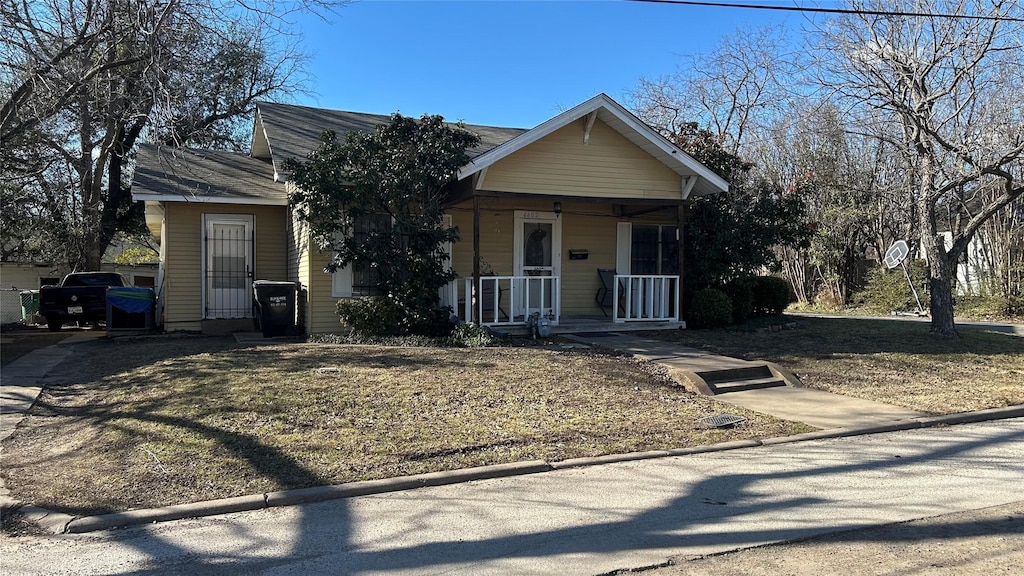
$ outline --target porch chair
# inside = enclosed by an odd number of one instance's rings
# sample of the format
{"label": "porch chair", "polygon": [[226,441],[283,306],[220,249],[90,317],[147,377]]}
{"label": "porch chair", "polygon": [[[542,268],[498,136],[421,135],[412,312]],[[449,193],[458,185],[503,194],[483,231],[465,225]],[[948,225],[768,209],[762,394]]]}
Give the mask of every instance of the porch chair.
{"label": "porch chair", "polygon": [[[482,310],[481,321],[485,315],[493,313],[495,303],[496,289],[497,288],[497,297],[499,317],[503,317],[506,321],[509,319],[508,315],[501,306],[501,298],[503,291],[500,287],[497,287],[495,282],[484,282],[481,288],[480,295],[480,299]],[[498,318],[493,319],[498,321]]]}
{"label": "porch chair", "polygon": [[[595,300],[600,308],[604,316],[607,317],[607,309],[614,305],[613,301],[614,293],[613,287],[615,280],[616,270],[612,269],[598,269],[597,271],[602,284],[595,295]],[[620,284],[619,288],[620,296],[619,308],[620,312],[625,313],[621,300],[624,294],[623,286]]]}

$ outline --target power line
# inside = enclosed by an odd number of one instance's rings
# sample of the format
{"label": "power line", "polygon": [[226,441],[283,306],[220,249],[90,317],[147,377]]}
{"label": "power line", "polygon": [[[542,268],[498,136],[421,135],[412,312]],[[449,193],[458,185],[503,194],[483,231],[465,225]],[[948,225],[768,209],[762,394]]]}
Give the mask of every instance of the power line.
{"label": "power line", "polygon": [[626,0],[634,2],[710,7],[736,8],[819,13],[888,16],[922,17],[996,21],[1024,22],[1024,18],[1005,16],[968,15],[941,13],[912,12],[833,8],[770,5],[684,0]]}

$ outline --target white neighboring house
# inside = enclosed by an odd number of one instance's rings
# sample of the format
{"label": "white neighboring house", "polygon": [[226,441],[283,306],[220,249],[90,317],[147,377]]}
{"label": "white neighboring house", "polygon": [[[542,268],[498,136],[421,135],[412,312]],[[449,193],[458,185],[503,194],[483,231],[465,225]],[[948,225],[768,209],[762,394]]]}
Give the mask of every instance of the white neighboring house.
{"label": "white neighboring house", "polygon": [[[42,263],[11,262],[3,261],[0,265],[0,325],[21,322],[23,318],[22,311],[21,292],[28,290],[37,290],[44,285],[57,284],[64,276],[72,271],[68,268]],[[132,286],[155,288],[158,270],[158,262],[124,265],[112,263],[112,250],[108,249],[100,271],[121,273]]]}
{"label": "white neighboring house", "polygon": [[[957,264],[954,291],[958,295],[982,295],[986,289],[986,280],[992,273],[987,256],[991,250],[982,232],[978,231],[971,240],[963,256]],[[940,232],[947,250],[952,246],[952,231]],[[922,242],[919,253],[927,257],[924,247]]]}

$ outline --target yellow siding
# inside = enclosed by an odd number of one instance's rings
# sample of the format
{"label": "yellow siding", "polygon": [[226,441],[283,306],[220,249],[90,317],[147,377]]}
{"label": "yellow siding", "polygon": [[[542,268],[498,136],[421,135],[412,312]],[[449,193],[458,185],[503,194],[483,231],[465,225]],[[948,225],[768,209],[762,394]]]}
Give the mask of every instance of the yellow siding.
{"label": "yellow siding", "polygon": [[343,329],[336,311],[337,298],[332,296],[332,276],[324,272],[324,268],[330,261],[330,254],[313,247],[309,252],[309,317],[308,332],[313,333],[327,333],[338,332]]}
{"label": "yellow siding", "polygon": [[254,250],[256,279],[279,281],[288,280],[287,251],[287,208],[282,206],[264,206],[174,202],[165,204],[166,237],[161,240],[166,243],[164,304],[165,326],[167,330],[200,330],[203,317],[202,254],[203,214],[240,214],[253,215],[255,240]]}
{"label": "yellow siding", "polygon": [[487,170],[480,188],[493,191],[538,193],[571,196],[610,198],[677,199],[681,196],[681,177],[620,134],[599,120],[593,125],[588,144],[583,143],[585,119],[570,124],[512,154],[490,166]]}
{"label": "yellow siding", "polygon": [[[323,273],[323,268],[326,262],[320,262],[317,257],[319,251],[314,245],[308,223],[300,222],[293,213],[290,213],[289,224],[288,268],[289,280],[299,282],[302,288],[300,299],[300,314],[305,313],[298,319],[308,333],[338,331],[337,317],[333,312],[335,299],[331,298],[331,289],[330,276]],[[289,193],[293,191],[293,183],[288,183]]]}
{"label": "yellow siding", "polygon": [[[612,213],[612,204],[563,202],[561,221],[562,232],[560,262],[561,272],[561,313],[565,316],[601,316],[601,310],[596,303],[595,296],[601,286],[597,268],[615,269],[616,265],[617,222],[634,222],[648,224],[675,224],[675,207],[636,218],[617,217]],[[491,265],[498,276],[511,276],[514,272],[514,210],[542,211],[551,212],[553,202],[544,200],[502,199],[488,198],[483,200],[480,222],[480,247],[482,259]],[[449,209],[454,224],[459,227],[461,240],[453,247],[454,270],[462,276],[472,276],[472,201],[468,201]],[[569,249],[590,251],[587,260],[569,260]],[[505,310],[509,310],[506,295],[501,304]],[[460,296],[463,288],[460,282]]]}
{"label": "yellow siding", "polygon": [[[561,285],[561,314],[567,316],[586,316],[601,315],[601,310],[596,304],[595,296],[601,285],[597,270],[599,268],[614,269],[616,260],[616,224],[624,219],[613,217],[609,209],[607,216],[580,215],[563,213],[562,234]],[[585,260],[569,260],[569,249],[578,250],[589,250],[589,257]],[[591,206],[587,213],[596,211]]]}

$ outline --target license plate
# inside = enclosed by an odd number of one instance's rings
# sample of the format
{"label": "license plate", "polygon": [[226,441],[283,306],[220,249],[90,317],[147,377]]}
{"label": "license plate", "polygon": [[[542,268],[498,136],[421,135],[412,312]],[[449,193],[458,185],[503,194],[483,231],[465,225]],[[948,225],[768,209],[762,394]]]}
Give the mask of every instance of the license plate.
{"label": "license plate", "polygon": [[82,314],[83,312],[83,307],[81,306],[72,306],[68,307],[68,313],[71,314]]}

